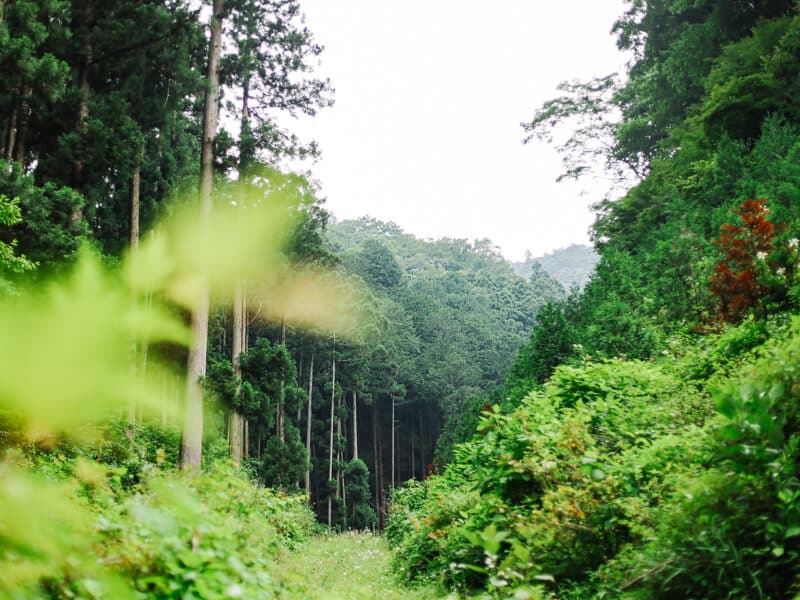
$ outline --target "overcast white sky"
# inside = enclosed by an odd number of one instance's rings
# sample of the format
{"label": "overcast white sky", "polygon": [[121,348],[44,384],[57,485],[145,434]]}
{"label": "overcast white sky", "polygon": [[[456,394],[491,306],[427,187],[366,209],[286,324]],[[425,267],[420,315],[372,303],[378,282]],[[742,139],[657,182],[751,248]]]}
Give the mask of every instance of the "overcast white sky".
{"label": "overcast white sky", "polygon": [[571,243],[587,243],[592,216],[588,207],[604,193],[590,184],[554,183],[561,170],[560,158],[548,144],[534,142],[523,147],[520,122],[530,119],[538,105],[557,95],[556,85],[563,80],[606,75],[619,70],[624,62],[609,31],[624,8],[623,0],[311,0],[301,0],[309,28],[325,47],[319,74],[330,77],[336,90],[336,106],[321,112],[311,123],[300,123],[300,131],[319,141],[324,156],[313,168],[329,207],[338,220],[368,215],[393,222],[419,237],[491,238],[509,259],[520,260],[527,248],[536,256]]}

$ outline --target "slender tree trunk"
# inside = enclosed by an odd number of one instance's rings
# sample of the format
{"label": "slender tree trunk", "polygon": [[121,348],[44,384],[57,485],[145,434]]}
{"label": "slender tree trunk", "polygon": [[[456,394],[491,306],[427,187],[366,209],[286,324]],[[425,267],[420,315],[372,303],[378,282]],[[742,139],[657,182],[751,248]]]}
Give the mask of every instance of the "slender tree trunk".
{"label": "slender tree trunk", "polygon": [[[90,73],[94,52],[92,36],[95,16],[95,0],[83,0],[83,8],[81,34],[80,63],[78,71],[78,81],[79,101],[78,116],[76,124],[76,132],[78,141],[73,162],[73,188],[82,193],[85,187],[86,138],[88,129],[89,111],[89,103],[91,94]],[[77,207],[71,217],[73,223],[83,219],[81,208]]]}
{"label": "slender tree trunk", "polygon": [[33,88],[31,84],[27,83],[23,86],[22,94],[20,99],[19,120],[19,125],[14,153],[14,160],[25,168],[26,160],[27,141],[29,129],[31,113],[31,108],[30,103],[33,92]]}
{"label": "slender tree trunk", "polygon": [[[206,372],[206,364],[209,306],[209,290],[207,280],[199,292],[197,304],[192,314],[192,342],[189,353],[187,369],[187,388],[185,414],[181,445],[180,467],[184,469],[199,469],[201,464],[203,420],[203,403],[201,381]],[[212,204],[214,146],[218,124],[219,102],[219,68],[221,52],[221,41],[224,12],[224,0],[213,0],[213,13],[211,21],[211,39],[209,51],[201,152],[200,197],[200,210],[204,223],[207,228]]]}
{"label": "slender tree trunk", "polygon": [[140,231],[140,203],[141,173],[140,160],[138,156],[134,168],[131,180],[131,212],[130,243],[131,251],[135,252],[139,245]]}
{"label": "slender tree trunk", "polygon": [[[339,479],[341,492],[340,497],[342,501],[342,511],[345,518],[345,528],[347,525],[347,499],[346,495],[344,474],[340,466],[343,461],[344,456],[346,452],[346,443],[344,449],[339,445],[338,452],[337,479]],[[338,439],[341,440],[343,435],[343,426],[342,419],[338,418]],[[346,394],[343,394],[339,401],[340,408],[346,403]]]}
{"label": "slender tree trunk", "polygon": [[[279,399],[277,410],[277,417],[278,436],[281,446],[285,443],[285,367],[282,367],[281,372]],[[283,318],[281,320],[281,344],[285,350],[286,347],[286,324]]]}
{"label": "slender tree trunk", "polygon": [[357,409],[358,403],[356,390],[353,390],[353,460],[359,460],[358,443],[358,414]]}
{"label": "slender tree trunk", "polygon": [[[234,307],[232,331],[232,348],[234,371],[237,382],[236,396],[239,396],[241,384],[241,372],[240,355],[246,350],[248,322],[245,307],[245,299],[243,285],[239,284],[236,288],[234,298]],[[231,456],[235,464],[240,464],[243,454],[249,452],[247,447],[249,440],[245,441],[245,427],[249,427],[241,413],[234,409],[231,416],[234,421],[233,434],[230,440],[231,450]],[[257,452],[260,456],[260,436],[259,436]],[[245,106],[248,101],[245,99]]]}
{"label": "slender tree trunk", "polygon": [[395,458],[395,427],[396,429],[395,420],[395,398],[392,394],[391,399],[391,486],[393,489],[396,485]]}
{"label": "slender tree trunk", "polygon": [[306,447],[309,461],[306,467],[305,478],[305,488],[309,496],[309,503],[311,499],[310,479],[311,475],[311,444],[312,422],[312,401],[313,383],[314,361],[314,355],[312,351],[310,362],[309,374],[306,422]]}
{"label": "slender tree trunk", "polygon": [[377,452],[378,456],[378,470],[379,492],[378,502],[379,524],[380,529],[383,530],[385,525],[385,493],[384,489],[385,485],[384,476],[383,443],[383,438],[382,419],[378,418],[377,422],[378,444]]}
{"label": "slender tree trunk", "polygon": [[[301,354],[297,372],[297,381],[295,382],[297,386],[302,387],[303,376],[304,360],[304,355]],[[298,404],[296,411],[296,421],[298,429],[300,429],[301,422],[302,406]]]}
{"label": "slender tree trunk", "polygon": [[378,426],[376,414],[376,405],[374,402],[371,406],[372,435],[373,449],[373,474],[376,505],[376,513],[378,512],[380,497],[379,475],[378,442]]}
{"label": "slender tree trunk", "polygon": [[244,449],[243,453],[245,458],[249,458],[250,454],[249,453],[250,442],[249,427],[249,420],[246,418],[244,418]]}
{"label": "slender tree trunk", "polygon": [[[235,400],[237,400],[240,393],[242,375],[240,357],[243,351],[244,318],[243,307],[243,291],[241,285],[237,285],[234,293],[233,306],[232,341],[232,363],[236,385]],[[232,408],[230,412],[229,443],[231,460],[238,466],[241,462],[243,450],[243,419],[237,408]]]}
{"label": "slender tree trunk", "polygon": [[14,157],[14,148],[16,144],[16,140],[18,128],[19,104],[19,100],[15,97],[12,104],[12,110],[9,117],[7,143],[4,157],[7,162],[11,163]]}
{"label": "slender tree trunk", "polygon": [[335,343],[335,333],[334,336],[333,354],[332,365],[332,384],[330,410],[330,423],[329,446],[329,461],[328,484],[329,489],[328,493],[327,512],[327,518],[329,529],[332,525],[332,501],[330,489],[330,483],[333,479],[333,446],[334,426],[335,392],[336,370]]}
{"label": "slender tree trunk", "polygon": [[424,479],[426,474],[426,460],[424,439],[423,420],[423,411],[421,408],[418,412],[419,418],[419,429],[420,453],[421,479]]}
{"label": "slender tree trunk", "polygon": [[410,479],[414,479],[416,477],[415,454],[414,424],[412,419],[409,420],[411,430],[410,431],[410,441],[411,447],[410,456],[411,474]]}
{"label": "slender tree trunk", "polygon": [[[346,504],[344,504],[344,496],[343,475],[341,470],[342,456],[342,449],[341,445],[342,433],[342,418],[337,416],[337,465],[336,469],[337,493],[336,497],[343,500],[344,510],[346,515]],[[341,396],[337,403],[340,410],[343,401]]]}

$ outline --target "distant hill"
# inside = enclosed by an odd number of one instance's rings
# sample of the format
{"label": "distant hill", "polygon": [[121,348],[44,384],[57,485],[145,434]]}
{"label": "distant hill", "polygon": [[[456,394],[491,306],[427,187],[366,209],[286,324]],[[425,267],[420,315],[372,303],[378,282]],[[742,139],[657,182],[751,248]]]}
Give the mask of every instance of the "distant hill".
{"label": "distant hill", "polygon": [[565,248],[555,250],[540,257],[535,258],[528,252],[524,261],[513,263],[515,271],[518,275],[528,279],[534,271],[536,264],[540,265],[543,270],[554,279],[559,282],[564,289],[568,290],[574,285],[583,288],[593,273],[599,257],[590,246],[574,244]]}

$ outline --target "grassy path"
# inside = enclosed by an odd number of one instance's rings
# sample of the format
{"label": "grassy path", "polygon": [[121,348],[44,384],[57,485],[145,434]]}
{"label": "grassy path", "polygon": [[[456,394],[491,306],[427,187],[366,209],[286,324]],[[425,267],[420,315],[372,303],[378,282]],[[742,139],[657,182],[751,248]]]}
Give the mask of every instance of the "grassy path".
{"label": "grassy path", "polygon": [[287,598],[318,600],[431,600],[443,597],[430,589],[409,589],[402,586],[393,575],[390,567],[391,553],[384,540],[372,534],[348,532],[339,535],[321,536],[292,552],[279,556],[274,576],[282,582]]}

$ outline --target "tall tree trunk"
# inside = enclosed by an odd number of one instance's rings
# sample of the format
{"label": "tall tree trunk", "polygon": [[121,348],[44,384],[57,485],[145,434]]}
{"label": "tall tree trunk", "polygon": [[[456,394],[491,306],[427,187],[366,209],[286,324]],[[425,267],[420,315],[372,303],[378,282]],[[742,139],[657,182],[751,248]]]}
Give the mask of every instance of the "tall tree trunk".
{"label": "tall tree trunk", "polygon": [[[243,351],[244,341],[243,337],[244,331],[244,320],[243,291],[241,285],[236,285],[233,302],[232,347],[232,363],[236,385],[235,400],[239,398],[242,376],[240,358]],[[232,461],[238,466],[241,462],[243,450],[243,419],[237,408],[232,408],[230,414],[229,440],[230,454]]]}
{"label": "tall tree trunk", "polygon": [[335,343],[335,335],[334,333],[333,344],[332,373],[332,384],[330,410],[330,423],[329,446],[329,461],[328,484],[327,520],[329,528],[332,526],[332,501],[330,487],[330,483],[333,479],[333,442],[334,430],[335,392],[336,370]]}
{"label": "tall tree trunk", "polygon": [[376,429],[378,436],[377,452],[378,456],[378,472],[379,490],[378,503],[379,525],[380,529],[383,530],[385,525],[385,492],[384,488],[385,484],[384,478],[383,441],[382,419],[378,417]]}
{"label": "tall tree trunk", "polygon": [[[280,444],[283,445],[285,441],[285,367],[281,368],[281,375],[279,397],[277,409],[277,422],[278,436]],[[281,344],[285,350],[286,347],[286,324],[283,318],[281,320]]]}
{"label": "tall tree trunk", "polygon": [[[304,362],[304,356],[305,355],[301,354],[297,372],[297,381],[295,382],[297,386],[302,387],[303,376]],[[302,405],[298,405],[296,411],[296,421],[298,429],[300,428],[301,420],[302,409]]]}
{"label": "tall tree trunk", "polygon": [[7,162],[11,163],[14,157],[14,149],[16,144],[16,140],[18,128],[19,106],[19,98],[14,98],[15,94],[12,90],[12,96],[13,100],[11,113],[9,117],[8,126],[8,132],[4,157]]}
{"label": "tall tree trunk", "polygon": [[420,459],[421,475],[421,479],[425,479],[426,473],[426,460],[424,440],[423,431],[423,412],[422,408],[418,411],[419,419],[419,429],[420,451]]}
{"label": "tall tree trunk", "polygon": [[[199,292],[197,305],[192,314],[192,342],[189,352],[187,368],[187,387],[184,426],[182,431],[180,466],[184,469],[199,469],[201,464],[203,420],[203,403],[201,381],[206,372],[206,364],[209,306],[209,290],[207,280]],[[222,27],[224,14],[224,0],[213,0],[213,13],[211,21],[211,38],[209,51],[202,138],[200,186],[200,209],[204,226],[208,228],[212,202],[214,147],[218,123],[219,105],[219,69],[221,50]]]}
{"label": "tall tree trunk", "polygon": [[31,113],[31,108],[30,103],[33,92],[33,88],[31,84],[27,83],[23,87],[22,95],[20,99],[19,118],[19,125],[17,134],[16,145],[14,152],[14,160],[24,167],[26,164],[26,147],[29,129]]}
{"label": "tall tree trunk", "polygon": [[[345,528],[347,525],[346,521],[347,511],[347,503],[344,474],[341,467],[346,449],[346,443],[344,450],[341,445],[338,448],[337,478],[339,482],[339,486],[341,491],[340,496],[342,503],[342,511],[345,518]],[[341,440],[343,435],[343,427],[342,418],[338,418],[338,439]],[[344,393],[339,401],[340,409],[346,401],[346,396]]]}
{"label": "tall tree trunk", "polygon": [[357,407],[358,403],[356,390],[353,390],[353,460],[359,460],[358,443],[358,416]]}
{"label": "tall tree trunk", "polygon": [[410,443],[411,447],[410,454],[410,470],[411,474],[409,479],[413,479],[416,477],[415,454],[414,424],[413,419],[409,419],[410,427]]}
{"label": "tall tree trunk", "polygon": [[379,471],[378,464],[379,464],[378,455],[378,426],[376,414],[377,410],[375,401],[372,403],[370,412],[372,427],[373,462],[373,473],[375,496],[377,514],[380,500]]}
{"label": "tall tree trunk", "polygon": [[[94,52],[92,36],[95,17],[95,0],[83,0],[83,9],[81,27],[81,35],[80,62],[78,72],[79,105],[76,126],[76,131],[78,142],[73,160],[73,178],[72,187],[81,193],[85,190],[85,171],[86,149],[89,114],[89,103],[91,94],[90,73]],[[71,217],[73,222],[81,221],[83,217],[81,208],[77,207]]]}
{"label": "tall tree trunk", "polygon": [[240,127],[239,168],[241,172],[246,172],[251,165],[253,159],[251,138],[249,98],[250,98],[250,83],[251,75],[250,70],[252,67],[249,60],[241,60],[245,70],[242,74],[242,115]]}
{"label": "tall tree trunk", "polygon": [[249,419],[243,417],[244,425],[244,449],[243,453],[245,458],[249,458],[250,455],[249,450],[250,444],[249,423]]}
{"label": "tall tree trunk", "polygon": [[130,247],[132,252],[138,250],[140,234],[140,201],[141,179],[141,155],[137,155],[131,180],[131,199],[130,204],[131,212],[130,216],[131,220],[130,233]]}
{"label": "tall tree trunk", "polygon": [[[337,467],[336,469],[337,493],[336,497],[343,500],[344,510],[346,515],[346,508],[343,481],[343,476],[341,468],[342,458],[343,458],[342,453],[341,441],[342,437],[342,418],[337,415]],[[339,411],[340,413],[343,400],[341,396],[337,403]]]}
{"label": "tall tree trunk", "polygon": [[311,499],[310,479],[311,473],[311,444],[312,422],[312,401],[313,383],[314,361],[314,355],[312,351],[310,362],[309,373],[306,424],[306,448],[309,462],[306,467],[305,478],[305,488],[309,496],[309,503]]}
{"label": "tall tree trunk", "polygon": [[391,486],[393,489],[396,485],[395,473],[395,427],[396,429],[395,420],[395,408],[396,404],[394,394],[391,397],[391,465]]}

